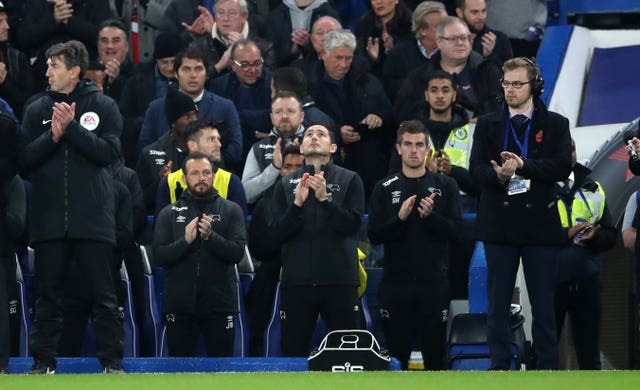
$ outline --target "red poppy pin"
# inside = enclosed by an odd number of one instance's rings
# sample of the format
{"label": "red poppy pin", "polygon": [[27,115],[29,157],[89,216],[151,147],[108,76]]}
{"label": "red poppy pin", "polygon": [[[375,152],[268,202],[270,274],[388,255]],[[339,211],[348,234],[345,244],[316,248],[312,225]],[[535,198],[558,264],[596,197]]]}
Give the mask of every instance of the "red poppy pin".
{"label": "red poppy pin", "polygon": [[541,130],[539,130],[536,134],[535,138],[537,143],[541,143],[543,140],[543,131]]}

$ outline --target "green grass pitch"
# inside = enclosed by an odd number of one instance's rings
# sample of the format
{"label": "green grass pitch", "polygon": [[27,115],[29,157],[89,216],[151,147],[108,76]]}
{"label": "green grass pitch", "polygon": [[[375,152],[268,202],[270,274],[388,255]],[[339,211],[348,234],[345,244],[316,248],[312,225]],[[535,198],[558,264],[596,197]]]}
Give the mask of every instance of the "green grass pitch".
{"label": "green grass pitch", "polygon": [[579,390],[586,389],[640,389],[640,371],[569,371],[547,372],[536,371],[520,372],[372,372],[350,373],[231,373],[177,374],[73,375],[75,374],[44,376],[9,375],[0,377],[0,390],[19,389],[31,390],[40,389],[81,389],[94,390],[105,389],[114,390],[133,389],[137,390],[150,389],[244,389],[259,390],[268,389],[281,390],[294,389],[298,390],[329,389],[371,390],[375,389],[396,390],[419,389],[438,389],[442,390],[463,389],[467,390],[486,389],[498,390],[505,389],[513,390],[530,389],[542,390],[559,389]]}

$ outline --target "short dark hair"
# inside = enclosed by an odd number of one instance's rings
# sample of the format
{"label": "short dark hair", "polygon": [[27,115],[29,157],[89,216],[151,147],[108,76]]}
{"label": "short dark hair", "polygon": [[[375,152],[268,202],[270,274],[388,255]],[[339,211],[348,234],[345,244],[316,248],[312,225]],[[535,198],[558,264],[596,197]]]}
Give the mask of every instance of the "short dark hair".
{"label": "short dark hair", "polygon": [[289,143],[284,149],[282,153],[282,157],[284,162],[285,157],[292,154],[301,155],[301,153],[299,145],[297,144]]}
{"label": "short dark hair", "polygon": [[402,140],[402,136],[406,133],[413,134],[424,134],[427,141],[429,137],[429,132],[425,125],[421,121],[415,120],[411,120],[409,121],[405,121],[401,122],[398,128],[397,133],[397,138],[396,143],[400,144]]}
{"label": "short dark hair", "polygon": [[80,67],[80,73],[79,77],[82,77],[87,69],[89,64],[89,56],[86,47],[82,42],[75,40],[55,44],[46,51],[45,56],[48,60],[54,57],[61,57],[65,65],[69,70],[75,66]]}
{"label": "short dark hair", "polygon": [[328,131],[330,138],[330,140],[332,144],[336,144],[336,138],[335,134],[331,131],[331,127],[328,123],[320,121],[316,121],[308,124],[305,128],[303,133],[303,137],[306,132],[310,127],[315,126],[320,126],[325,127]]}
{"label": "short dark hair", "polygon": [[182,64],[184,58],[194,59],[199,60],[203,63],[204,67],[207,68],[208,64],[205,53],[199,48],[194,46],[188,46],[187,48],[176,55],[174,65],[174,71],[177,73]]}
{"label": "short dark hair", "polygon": [[272,78],[274,89],[277,91],[285,90],[290,91],[298,95],[299,98],[302,98],[308,94],[307,89],[307,80],[302,70],[296,67],[282,67],[272,71]]}
{"label": "short dark hair", "polygon": [[272,105],[275,100],[280,99],[290,98],[295,99],[298,103],[300,107],[300,110],[303,111],[303,105],[301,101],[299,96],[293,92],[291,91],[281,90],[276,93],[276,94],[272,100]]}
{"label": "short dark hair", "polygon": [[119,29],[125,33],[125,37],[127,35],[129,31],[126,25],[120,20],[115,18],[109,18],[100,23],[98,31],[100,31],[105,28],[110,27],[114,27]]}
{"label": "short dark hair", "polygon": [[441,69],[438,69],[428,74],[425,81],[425,90],[428,89],[429,82],[435,79],[445,79],[450,81],[453,89],[457,89],[457,83],[455,77],[451,74]]}
{"label": "short dark hair", "polygon": [[203,130],[209,128],[218,130],[218,124],[210,120],[196,120],[191,122],[185,127],[183,136],[186,141],[192,141],[196,142],[201,135]]}
{"label": "short dark hair", "polygon": [[210,164],[213,170],[215,166],[215,163],[204,153],[197,151],[189,153],[185,158],[184,158],[182,166],[182,171],[185,176],[187,173],[186,166],[189,161],[196,160],[206,159]]}

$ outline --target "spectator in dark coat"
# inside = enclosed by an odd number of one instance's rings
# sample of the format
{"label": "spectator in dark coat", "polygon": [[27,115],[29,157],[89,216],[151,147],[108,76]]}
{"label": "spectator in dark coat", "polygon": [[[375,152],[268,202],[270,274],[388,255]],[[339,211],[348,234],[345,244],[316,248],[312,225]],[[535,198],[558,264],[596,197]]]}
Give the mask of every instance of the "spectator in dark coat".
{"label": "spectator in dark coat", "polygon": [[263,119],[270,113],[271,103],[271,73],[264,66],[264,60],[258,46],[253,41],[244,39],[235,42],[232,47],[230,57],[232,71],[215,79],[211,83],[210,90],[216,94],[232,101],[238,113],[243,136],[243,148],[242,159],[243,163],[252,145],[259,140],[258,134],[268,135],[271,127],[270,122]]}
{"label": "spectator in dark coat", "polygon": [[14,111],[18,118],[22,118],[22,112],[24,104],[34,91],[34,81],[29,60],[23,52],[10,46],[9,34],[10,28],[8,10],[4,5],[4,3],[0,2],[0,97],[6,100]]}
{"label": "spectator in dark coat", "polygon": [[408,39],[394,45],[394,46],[387,55],[382,72],[382,77],[388,97],[394,102],[397,92],[400,88],[403,81],[410,72],[420,66],[429,64],[429,60],[438,49],[436,37],[436,27],[443,18],[447,16],[445,8],[441,2],[435,1],[423,1],[415,10],[412,16],[412,31],[415,35],[415,39]]}
{"label": "spectator in dark coat", "polygon": [[211,20],[212,26],[205,26],[206,33],[196,38],[192,44],[204,52],[209,66],[208,72],[210,80],[220,75],[231,71],[230,51],[233,44],[242,39],[251,39],[259,47],[267,67],[273,66],[275,61],[271,43],[262,37],[259,32],[254,26],[246,0],[218,0],[215,5],[215,13]]}
{"label": "spectator in dark coat", "polygon": [[377,180],[385,176],[389,152],[393,141],[393,115],[392,108],[381,83],[376,77],[362,69],[358,63],[352,63],[356,45],[356,38],[349,30],[333,30],[325,36],[323,60],[317,64],[309,78],[310,92],[318,107],[334,119],[340,132],[344,156],[344,167],[357,172],[362,176],[366,196],[370,193]]}
{"label": "spectator in dark coat", "polygon": [[24,9],[24,17],[16,37],[16,43],[31,58],[35,58],[33,65],[33,72],[36,82],[36,90],[43,90],[48,85],[45,77],[46,65],[45,51],[55,43],[64,42],[74,39],[82,42],[87,48],[91,58],[95,58],[97,53],[97,42],[100,23],[108,18],[110,14],[108,1],[102,0],[53,0],[49,1],[39,0],[25,0]]}
{"label": "spectator in dark coat", "polygon": [[487,6],[485,0],[456,0],[456,10],[457,16],[467,24],[471,33],[472,45],[473,50],[490,60],[500,67],[507,60],[513,57],[513,53],[509,39],[504,33],[490,28],[485,23],[487,16]]}
{"label": "spectator in dark coat", "polygon": [[479,54],[471,50],[470,39],[470,33],[466,24],[456,17],[446,17],[437,27],[437,38],[439,51],[433,55],[428,65],[421,66],[410,73],[404,81],[397,95],[394,107],[399,118],[406,118],[409,112],[415,112],[416,106],[422,104],[424,91],[427,85],[426,80],[431,72],[439,68],[454,75],[458,86],[457,95],[457,102],[476,116],[496,110],[500,106],[495,97],[500,96],[500,84],[501,70],[492,62],[485,59]]}
{"label": "spectator in dark coat", "polygon": [[142,63],[137,66],[133,75],[127,80],[120,98],[119,107],[123,117],[123,132],[121,140],[123,155],[127,166],[134,167],[137,159],[136,148],[145,113],[150,103],[154,100],[165,96],[170,88],[178,88],[173,67],[176,55],[187,45],[178,35],[160,34],[155,40],[154,60]]}
{"label": "spectator in dark coat", "polygon": [[366,56],[372,64],[372,73],[377,76],[381,75],[387,54],[392,50],[395,45],[405,40],[411,40],[411,11],[406,5],[403,0],[371,0],[371,10],[362,16],[356,26],[355,33],[358,41],[357,52],[362,55]]}

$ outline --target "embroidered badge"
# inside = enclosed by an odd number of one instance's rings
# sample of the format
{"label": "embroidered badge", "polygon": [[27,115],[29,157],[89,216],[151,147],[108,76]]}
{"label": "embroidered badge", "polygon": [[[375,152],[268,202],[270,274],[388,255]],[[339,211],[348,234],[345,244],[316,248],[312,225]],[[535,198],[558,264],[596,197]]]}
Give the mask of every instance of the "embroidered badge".
{"label": "embroidered badge", "polygon": [[543,131],[541,130],[539,130],[536,134],[535,138],[537,143],[541,143],[543,140]]}

